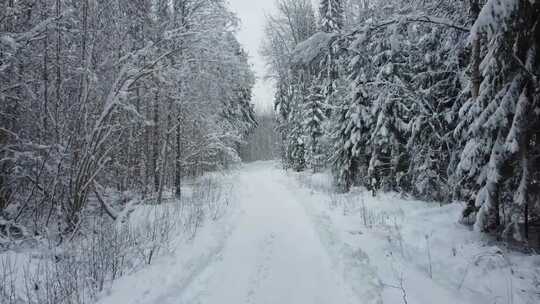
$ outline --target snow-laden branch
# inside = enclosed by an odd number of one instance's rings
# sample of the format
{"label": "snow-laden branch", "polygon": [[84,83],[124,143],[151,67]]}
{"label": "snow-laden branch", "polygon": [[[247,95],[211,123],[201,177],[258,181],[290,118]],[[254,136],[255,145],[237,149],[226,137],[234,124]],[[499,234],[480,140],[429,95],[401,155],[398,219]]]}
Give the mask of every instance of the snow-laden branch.
{"label": "snow-laden branch", "polygon": [[46,30],[46,27],[54,21],[58,20],[58,17],[53,17],[45,20],[41,22],[29,30],[25,32],[19,33],[0,33],[0,45],[2,44],[7,46],[14,50],[18,49],[21,43],[34,39],[36,37]]}
{"label": "snow-laden branch", "polygon": [[350,36],[355,36],[360,33],[371,32],[384,28],[394,24],[405,23],[424,23],[442,26],[448,27],[457,30],[461,32],[468,33],[470,32],[470,28],[459,24],[457,24],[450,20],[449,19],[425,15],[409,15],[405,16],[402,16],[381,22],[377,24],[371,24],[360,28],[353,31],[345,35]]}
{"label": "snow-laden branch", "polygon": [[405,22],[420,23],[425,23],[443,26],[451,28],[465,33],[469,33],[470,32],[470,28],[457,24],[450,20],[449,19],[431,16],[423,15],[425,16],[409,16],[404,19]]}
{"label": "snow-laden branch", "polygon": [[303,66],[307,66],[312,64],[327,53],[335,42],[340,39],[356,39],[361,36],[364,43],[371,39],[371,35],[378,30],[383,29],[395,24],[406,23],[424,23],[448,27],[461,32],[469,33],[470,29],[464,26],[455,23],[448,19],[424,15],[421,16],[409,15],[381,22],[377,24],[369,24],[347,33],[332,33],[318,32],[305,41],[300,43],[293,52],[292,59],[293,64]]}

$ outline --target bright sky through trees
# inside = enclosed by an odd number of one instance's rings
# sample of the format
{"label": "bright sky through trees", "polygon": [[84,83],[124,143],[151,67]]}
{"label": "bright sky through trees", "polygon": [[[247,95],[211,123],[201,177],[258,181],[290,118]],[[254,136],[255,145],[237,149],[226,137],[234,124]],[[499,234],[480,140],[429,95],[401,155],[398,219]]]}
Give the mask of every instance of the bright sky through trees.
{"label": "bright sky through trees", "polygon": [[263,79],[265,75],[265,64],[259,53],[260,46],[263,35],[265,19],[265,15],[273,9],[274,5],[274,1],[234,0],[230,0],[231,7],[237,13],[241,23],[241,27],[238,38],[248,52],[255,71],[257,76],[257,82],[253,91],[254,96],[253,101],[258,111],[268,111],[271,109],[273,100],[273,86],[271,81]]}

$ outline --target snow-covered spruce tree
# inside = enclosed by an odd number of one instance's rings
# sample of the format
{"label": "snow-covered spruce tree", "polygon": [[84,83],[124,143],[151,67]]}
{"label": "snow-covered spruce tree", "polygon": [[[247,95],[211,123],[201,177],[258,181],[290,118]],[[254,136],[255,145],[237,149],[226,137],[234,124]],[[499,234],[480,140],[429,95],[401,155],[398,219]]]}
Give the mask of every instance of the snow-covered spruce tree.
{"label": "snow-covered spruce tree", "polygon": [[304,104],[309,94],[308,88],[311,84],[311,70],[302,66],[298,66],[292,63],[293,50],[298,45],[315,33],[316,25],[315,14],[310,0],[281,0],[276,2],[277,6],[277,13],[269,16],[265,28],[266,34],[262,50],[262,54],[266,59],[270,68],[269,76],[276,80],[278,90],[275,97],[275,102],[279,123],[279,128],[283,144],[282,154],[285,168],[305,169],[305,152],[306,146],[303,124]]}
{"label": "snow-covered spruce tree", "polygon": [[286,169],[290,168],[297,171],[303,171],[306,167],[306,139],[303,121],[303,105],[306,99],[308,93],[306,89],[306,85],[302,82],[301,76],[291,77],[291,83],[282,84],[276,93],[275,100],[275,109],[277,113],[278,129],[281,135],[282,147],[282,158],[283,164]]}
{"label": "snow-covered spruce tree", "polygon": [[287,147],[287,137],[289,133],[288,117],[289,117],[291,108],[290,105],[290,86],[287,82],[286,84],[283,79],[279,79],[279,81],[276,85],[276,90],[274,98],[274,110],[276,114],[276,130],[279,134],[279,147],[281,159],[284,169],[288,168]]}
{"label": "snow-covered spruce tree", "polygon": [[538,151],[538,128],[540,117],[539,67],[540,50],[539,46],[540,30],[538,22],[540,15],[540,3],[523,0],[489,0],[483,7],[471,31],[471,40],[480,42],[482,46],[480,56],[484,59],[478,67],[482,77],[478,92],[463,105],[461,112],[461,123],[454,133],[465,143],[457,173],[472,191],[469,198],[470,204],[464,212],[465,217],[476,211],[475,227],[479,230],[516,238],[523,239],[519,224],[527,226],[528,220],[538,215],[538,206],[530,199],[538,186],[534,179],[540,169],[531,158],[531,151]]}
{"label": "snow-covered spruce tree", "polygon": [[290,122],[291,126],[291,130],[289,135],[287,139],[287,158],[289,163],[289,167],[298,172],[305,170],[306,166],[306,158],[305,137],[302,128],[301,123],[294,121]]}
{"label": "snow-covered spruce tree", "polygon": [[412,99],[411,108],[413,115],[408,128],[407,152],[409,156],[409,168],[407,174],[410,180],[411,192],[415,197],[426,200],[449,201],[452,193],[449,177],[448,168],[454,165],[454,153],[457,149],[451,133],[455,116],[455,104],[461,89],[460,72],[463,68],[460,64],[458,56],[465,47],[463,34],[450,29],[434,28],[424,30],[418,33],[416,38],[410,40],[414,47],[414,51],[410,53],[411,73],[405,89]]}
{"label": "snow-covered spruce tree", "polygon": [[[318,80],[323,89],[323,93],[325,97],[327,106],[326,114],[327,118],[332,116],[332,106],[341,101],[336,101],[336,82],[339,77],[339,66],[337,52],[340,45],[332,43],[327,46],[327,50],[319,64],[321,66],[318,68],[319,74]],[[319,27],[320,31],[330,34],[337,34],[343,29],[344,21],[343,0],[321,0],[319,6]]]}
{"label": "snow-covered spruce tree", "polygon": [[322,90],[318,84],[312,84],[307,99],[303,106],[303,126],[307,139],[307,155],[306,157],[308,165],[316,172],[323,168],[325,160],[325,155],[322,150],[321,141],[320,143],[321,138],[324,134],[323,130],[324,110],[324,95],[322,94]]}
{"label": "snow-covered spruce tree", "polygon": [[[371,182],[371,186],[374,190],[380,188],[386,191],[407,190],[402,188],[405,184],[403,178],[406,173],[408,158],[405,147],[408,127],[412,114],[409,110],[411,99],[403,84],[409,73],[408,58],[409,46],[405,43],[407,39],[406,34],[407,24],[398,22],[377,33],[373,33],[370,48],[373,52],[372,62],[375,70],[373,90],[377,90],[374,95],[372,112],[374,116],[374,124],[370,134],[371,156],[369,163],[368,175]],[[383,38],[389,36],[388,40]]]}
{"label": "snow-covered spruce tree", "polygon": [[308,145],[309,138],[306,134],[305,129],[304,113],[305,107],[308,101],[310,84],[310,76],[308,71],[304,70],[300,70],[295,75],[292,86],[291,107],[291,111],[288,122],[290,129],[287,140],[288,148],[288,157],[292,168],[296,171],[302,171],[307,167]]}
{"label": "snow-covered spruce tree", "polygon": [[291,83],[281,84],[276,93],[275,100],[275,109],[277,114],[278,126],[278,130],[281,135],[282,147],[282,161],[285,168],[291,168],[297,171],[301,171],[305,169],[306,165],[306,141],[303,122],[303,105],[306,99],[308,93],[300,77],[291,77]]}
{"label": "snow-covered spruce tree", "polygon": [[371,104],[367,82],[371,72],[371,65],[368,54],[362,43],[354,35],[350,37],[342,37],[340,44],[348,46],[346,52],[340,54],[348,64],[343,70],[347,78],[341,80],[346,84],[341,91],[345,92],[340,100],[343,100],[335,112],[332,121],[332,141],[333,145],[332,164],[332,170],[336,186],[340,191],[347,192],[354,183],[370,186],[367,179],[370,153],[369,136],[372,125]]}
{"label": "snow-covered spruce tree", "polygon": [[[323,62],[323,71],[327,71],[325,82],[327,89],[328,103],[335,108],[330,124],[332,129],[333,149],[332,161],[334,177],[338,188],[342,191],[348,191],[351,185],[356,182],[362,182],[365,186],[376,188],[380,182],[377,174],[382,166],[379,157],[382,151],[374,149],[375,138],[373,134],[375,125],[371,118],[375,101],[380,92],[376,89],[377,94],[371,94],[378,62],[374,62],[375,55],[387,52],[384,37],[380,31],[370,31],[370,24],[361,24],[351,32],[331,40],[330,47],[326,51]],[[343,83],[344,93],[337,90],[337,83]],[[368,14],[367,7],[365,7],[363,14]],[[379,110],[379,115],[387,113]]]}
{"label": "snow-covered spruce tree", "polygon": [[332,156],[332,169],[336,185],[339,190],[343,192],[348,192],[354,183],[359,183],[368,186],[370,185],[366,181],[370,148],[368,144],[369,129],[371,125],[369,109],[369,101],[367,97],[367,93],[361,83],[352,83],[350,88],[352,103],[346,102],[339,106],[335,114],[336,116],[332,137],[334,154]]}
{"label": "snow-covered spruce tree", "polygon": [[231,93],[224,102],[225,103],[222,115],[224,120],[228,121],[232,126],[234,130],[238,130],[242,137],[248,135],[256,127],[257,123],[255,116],[254,107],[251,102],[252,96],[252,87],[254,86],[255,80],[253,73],[249,68],[248,55],[241,47],[238,41],[231,35],[230,40],[231,45],[235,50],[232,54],[232,60],[231,64],[235,65],[240,68],[230,71],[234,73],[230,75],[233,86]]}
{"label": "snow-covered spruce tree", "polygon": [[[466,67],[463,59],[467,49],[466,40],[468,33],[465,29],[456,28],[445,25],[411,23],[407,32],[407,42],[410,46],[408,53],[408,74],[404,83],[404,92],[410,99],[412,116],[408,130],[407,152],[409,156],[409,168],[407,173],[411,186],[410,191],[415,197],[426,200],[449,201],[452,194],[451,175],[456,163],[458,147],[451,134],[457,114],[463,82],[463,72]],[[452,1],[414,1],[413,10],[423,14],[458,24],[465,24],[467,6],[457,5]]]}

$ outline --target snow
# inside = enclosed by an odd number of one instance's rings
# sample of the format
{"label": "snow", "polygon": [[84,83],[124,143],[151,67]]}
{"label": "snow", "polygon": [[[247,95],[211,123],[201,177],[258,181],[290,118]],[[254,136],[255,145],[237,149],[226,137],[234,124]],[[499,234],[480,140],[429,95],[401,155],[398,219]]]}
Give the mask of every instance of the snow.
{"label": "snow", "polygon": [[[355,189],[349,194],[337,195],[329,193],[331,181],[330,175],[322,174],[315,176],[303,174],[292,174],[303,189],[296,192],[315,221],[323,222],[321,230],[332,231],[334,244],[341,247],[345,246],[365,253],[369,262],[369,267],[376,270],[376,274],[383,287],[382,294],[383,303],[403,303],[403,291],[405,292],[408,303],[472,303],[476,304],[501,303],[540,303],[540,257],[507,250],[480,233],[474,231],[457,222],[464,207],[459,203],[442,206],[432,203],[404,199],[397,194],[379,194],[375,197],[363,189]],[[403,290],[399,287],[403,282]]]}
{"label": "snow", "polygon": [[302,206],[295,199],[293,191],[287,186],[288,180],[279,168],[273,167],[272,163],[257,163],[242,170],[235,188],[236,210],[231,212],[234,216],[225,217],[223,221],[208,224],[188,247],[177,250],[177,256],[164,259],[157,264],[131,276],[120,280],[114,287],[110,295],[98,303],[164,303],[299,303],[313,304],[320,303],[356,303],[352,289],[338,273],[333,271],[334,264]]}
{"label": "snow", "polygon": [[335,39],[335,35],[330,33],[321,32],[317,32],[311,37],[305,41],[298,44],[293,54],[293,60],[296,64],[305,65],[309,65],[313,63],[323,52],[327,52],[330,46],[332,39]]}
{"label": "snow", "polygon": [[98,303],[102,304],[109,303],[161,303],[174,292],[182,291],[191,281],[195,277],[205,270],[208,264],[210,264],[221,250],[230,231],[227,225],[231,217],[235,217],[233,213],[229,214],[211,225],[207,225],[202,228],[194,239],[186,244],[179,244],[173,254],[158,258],[154,264],[132,275],[124,277],[115,282],[112,289],[104,294],[102,298]]}
{"label": "snow", "polygon": [[8,35],[1,35],[0,38],[0,43],[4,44],[8,46],[13,50],[16,50],[18,47],[18,45],[15,39]]}
{"label": "snow", "polygon": [[511,17],[511,16],[515,11],[518,7],[519,4],[517,0],[489,0],[483,7],[475,23],[472,27],[471,32],[471,40],[474,40],[481,32],[485,31],[491,36],[504,26],[505,22],[501,22]]}
{"label": "snow", "polygon": [[332,180],[329,174],[287,173],[275,162],[258,162],[241,167],[236,174],[230,209],[219,220],[207,222],[192,241],[179,243],[173,254],[156,258],[155,263],[140,271],[119,279],[109,292],[102,294],[100,304],[130,303],[167,304],[190,303],[219,304],[266,303],[294,304],[339,303],[384,303],[447,304],[540,303],[540,257],[507,251],[479,233],[457,223],[463,205],[457,203],[441,206],[437,204],[403,199],[396,194],[381,194],[375,197],[363,189],[355,189],[349,194],[335,194],[332,190]]}

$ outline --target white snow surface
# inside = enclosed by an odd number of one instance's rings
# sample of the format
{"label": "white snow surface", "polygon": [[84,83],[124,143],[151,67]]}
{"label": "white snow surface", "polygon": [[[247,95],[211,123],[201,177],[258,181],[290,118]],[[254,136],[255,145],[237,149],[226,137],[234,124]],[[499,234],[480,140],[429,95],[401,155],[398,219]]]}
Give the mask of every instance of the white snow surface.
{"label": "white snow surface", "polygon": [[154,264],[138,272],[122,278],[113,285],[112,289],[101,297],[100,304],[136,303],[155,304],[283,304],[413,303],[417,304],[472,303],[476,304],[501,303],[540,303],[540,258],[533,256],[510,252],[489,244],[481,235],[457,223],[461,205],[456,204],[440,207],[436,204],[401,199],[396,194],[386,194],[373,197],[367,192],[357,188],[350,194],[336,195],[331,192],[331,181],[328,174],[286,173],[274,162],[259,162],[244,166],[239,170],[230,209],[227,215],[216,221],[207,222],[191,242],[180,244],[174,254],[158,258]]}

